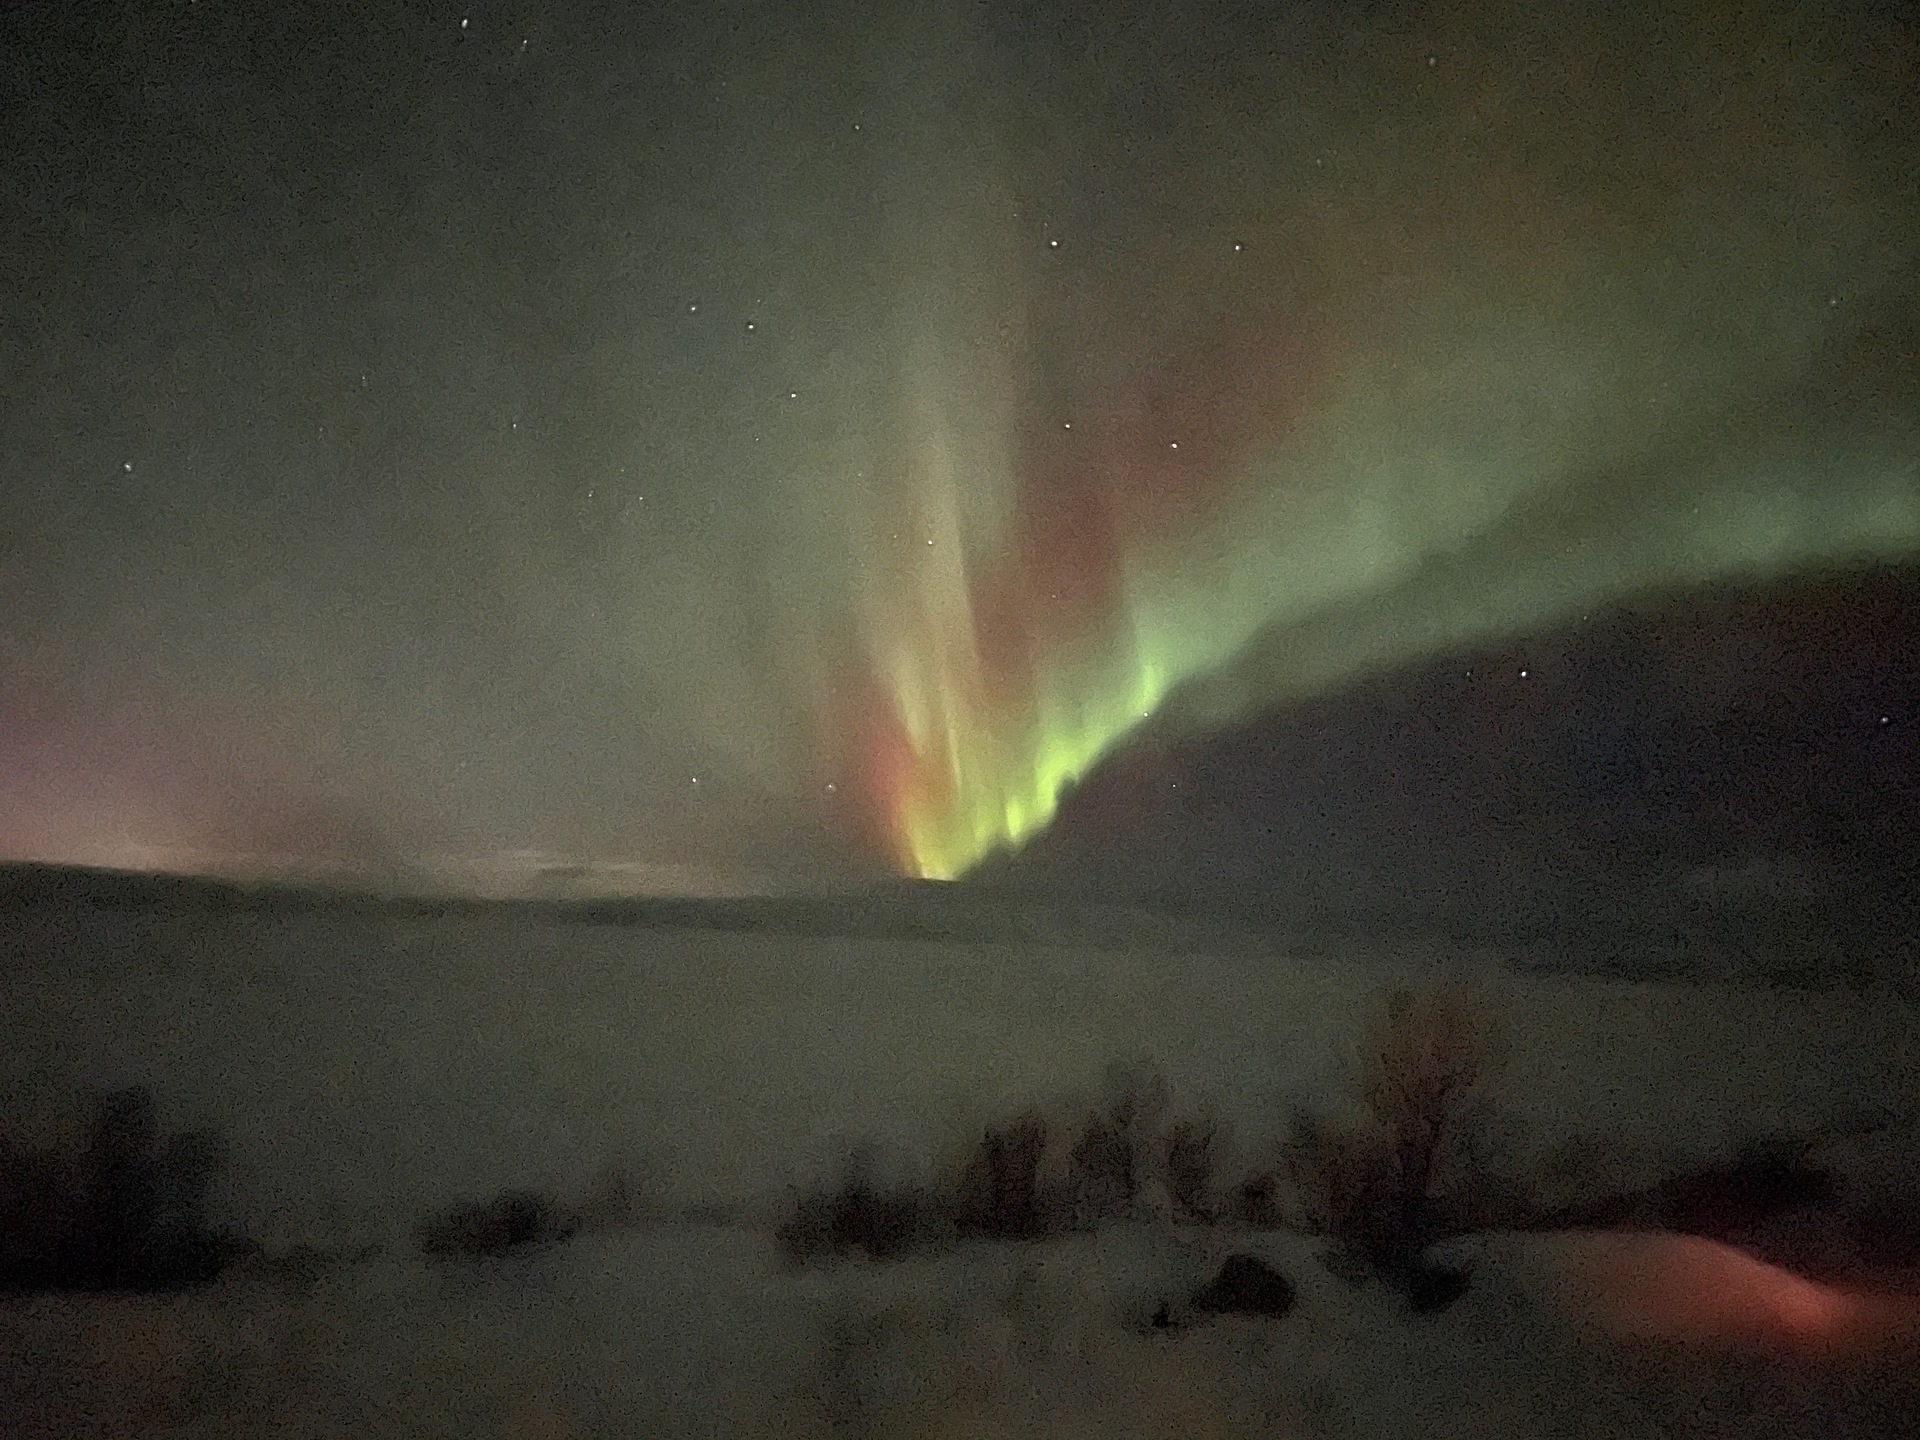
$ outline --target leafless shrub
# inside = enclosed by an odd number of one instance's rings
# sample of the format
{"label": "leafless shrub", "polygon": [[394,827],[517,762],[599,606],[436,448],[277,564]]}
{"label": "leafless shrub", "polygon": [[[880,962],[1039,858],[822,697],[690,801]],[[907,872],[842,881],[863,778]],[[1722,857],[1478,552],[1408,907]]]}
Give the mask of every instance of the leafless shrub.
{"label": "leafless shrub", "polygon": [[1189,1222],[1210,1223],[1218,1219],[1220,1212],[1214,1193],[1216,1127],[1211,1116],[1184,1118],[1174,1124],[1166,1137],[1163,1164],[1168,1194],[1178,1217]]}
{"label": "leafless shrub", "polygon": [[961,1173],[953,1203],[954,1220],[959,1234],[987,1238],[1035,1238],[1052,1228],[1041,1181],[1041,1166],[1049,1141],[1051,1128],[1043,1115],[1032,1111],[1006,1124],[988,1128]]}
{"label": "leafless shrub", "polygon": [[871,1158],[863,1151],[855,1151],[848,1159],[838,1182],[800,1194],[775,1231],[776,1245],[789,1260],[799,1262],[863,1252],[876,1259],[893,1259],[929,1244],[940,1226],[928,1197],[905,1186],[884,1187],[873,1179]]}
{"label": "leafless shrub", "polygon": [[1217,1131],[1210,1114],[1176,1112],[1169,1083],[1152,1064],[1118,1064],[1108,1071],[1106,1104],[1084,1117],[1068,1164],[1067,1201],[1072,1224],[1079,1229],[1171,1208],[1174,1218],[1193,1223],[1218,1219],[1213,1188]]}
{"label": "leafless shrub", "polygon": [[1133,1135],[1107,1115],[1088,1116],[1072,1149],[1069,1165],[1069,1203],[1073,1229],[1090,1230],[1103,1223],[1123,1218],[1131,1211],[1136,1195],[1136,1158]]}
{"label": "leafless shrub", "polygon": [[610,1164],[600,1170],[578,1194],[578,1198],[569,1209],[576,1228],[583,1233],[625,1230],[661,1217],[664,1210],[625,1166]]}
{"label": "leafless shrub", "polygon": [[1164,1186],[1165,1200],[1178,1218],[1199,1222],[1218,1218],[1213,1196],[1215,1126],[1204,1114],[1169,1122],[1169,1087],[1151,1067],[1117,1066],[1109,1072],[1105,1100],[1069,1128],[1035,1108],[984,1128],[941,1182],[928,1189],[878,1183],[866,1158],[859,1156],[835,1182],[799,1194],[776,1228],[777,1243],[790,1258],[809,1259],[859,1251],[885,1257],[958,1239],[1027,1240],[1059,1236],[1146,1212],[1150,1184]]}
{"label": "leafless shrub", "polygon": [[527,1189],[508,1189],[484,1202],[458,1205],[426,1220],[420,1227],[420,1246],[426,1254],[440,1257],[476,1259],[499,1256],[521,1247],[568,1238],[574,1231],[574,1222],[551,1198]]}
{"label": "leafless shrub", "polygon": [[1393,1279],[1416,1274],[1421,1253],[1446,1233],[1440,1189],[1459,1160],[1482,1084],[1506,1057],[1504,1029],[1479,996],[1465,989],[1443,987],[1425,991],[1398,989],[1389,995],[1383,1014],[1369,1032],[1362,1054],[1361,1097],[1366,1119],[1348,1126],[1304,1115],[1296,1116],[1285,1171],[1308,1221],[1349,1258]]}

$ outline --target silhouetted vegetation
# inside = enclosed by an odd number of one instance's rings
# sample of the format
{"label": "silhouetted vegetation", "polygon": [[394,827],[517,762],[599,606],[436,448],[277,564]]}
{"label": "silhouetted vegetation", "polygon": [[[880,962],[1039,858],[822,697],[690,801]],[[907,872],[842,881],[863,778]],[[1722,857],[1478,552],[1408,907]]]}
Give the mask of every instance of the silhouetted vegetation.
{"label": "silhouetted vegetation", "polygon": [[1277,1227],[1283,1222],[1283,1214],[1280,1203],[1280,1183],[1277,1176],[1267,1173],[1260,1173],[1245,1178],[1235,1191],[1227,1212],[1228,1218],[1249,1228],[1262,1229]]}
{"label": "silhouetted vegetation", "polygon": [[936,1218],[928,1196],[908,1187],[882,1188],[872,1177],[870,1156],[859,1150],[848,1159],[838,1183],[802,1194],[776,1229],[776,1241],[783,1253],[796,1260],[845,1255],[858,1251],[877,1259],[897,1258],[929,1243]]}
{"label": "silhouetted vegetation", "polygon": [[417,1228],[419,1242],[424,1253],[441,1257],[484,1258],[535,1245],[565,1241],[578,1235],[627,1229],[665,1216],[663,1211],[623,1165],[609,1163],[582,1187],[563,1194],[547,1194],[524,1188],[507,1188],[485,1201],[460,1203],[425,1219]]}
{"label": "silhouetted vegetation", "polygon": [[[1392,990],[1360,1048],[1358,1115],[1344,1120],[1297,1114],[1277,1172],[1257,1170],[1232,1185],[1219,1184],[1217,1128],[1204,1111],[1175,1114],[1164,1079],[1147,1069],[1115,1067],[1105,1099],[1068,1123],[1035,1108],[986,1126],[941,1177],[925,1185],[882,1182],[865,1153],[851,1159],[836,1179],[797,1195],[775,1232],[782,1253],[799,1262],[863,1254],[883,1261],[968,1240],[1035,1241],[1082,1233],[1122,1219],[1304,1230],[1327,1239],[1326,1269],[1354,1283],[1385,1282],[1419,1315],[1443,1311],[1471,1288],[1471,1266],[1436,1264],[1428,1255],[1438,1242],[1500,1229],[1665,1228],[1744,1243],[1769,1216],[1818,1208],[1826,1224],[1865,1230],[1839,1211],[1833,1178],[1810,1159],[1811,1143],[1786,1139],[1756,1141],[1726,1162],[1683,1170],[1640,1190],[1609,1189],[1600,1177],[1619,1172],[1617,1145],[1600,1138],[1575,1141],[1544,1157],[1504,1165],[1489,1151],[1480,1106],[1507,1053],[1503,1019],[1468,988]],[[1861,1247],[1920,1254],[1920,1220],[1880,1215]],[[1235,1287],[1254,1273],[1241,1265],[1189,1302],[1195,1311],[1248,1309]],[[1152,1323],[1174,1325],[1170,1311]]]}
{"label": "silhouetted vegetation", "polygon": [[949,1203],[957,1232],[963,1236],[996,1239],[1033,1238],[1062,1230],[1060,1210],[1043,1195],[1041,1168],[1051,1129],[1045,1117],[1036,1113],[1022,1116],[1006,1124],[987,1128],[971,1158],[967,1161]]}
{"label": "silhouetted vegetation", "polygon": [[1433,1244],[1453,1232],[1442,1207],[1441,1184],[1463,1156],[1477,1089],[1504,1057],[1504,1036],[1485,1008],[1464,992],[1446,988],[1423,992],[1394,990],[1362,1053],[1362,1099],[1366,1119],[1358,1124],[1339,1124],[1297,1114],[1287,1153],[1286,1173],[1309,1225],[1335,1244],[1335,1269],[1373,1273],[1409,1292],[1429,1274],[1421,1257]]}
{"label": "silhouetted vegetation", "polygon": [[986,1127],[941,1183],[925,1188],[878,1183],[866,1156],[853,1158],[836,1181],[799,1194],[775,1232],[782,1251],[799,1260],[861,1252],[885,1258],[959,1240],[1031,1240],[1066,1235],[1149,1211],[1148,1183],[1158,1184],[1173,1218],[1209,1222],[1223,1211],[1213,1194],[1215,1126],[1206,1116],[1169,1119],[1169,1091],[1163,1079],[1149,1069],[1117,1067],[1109,1074],[1107,1098],[1072,1125],[1033,1109]]}
{"label": "silhouetted vegetation", "polygon": [[33,1147],[0,1134],[0,1289],[164,1292],[209,1281],[253,1248],[246,1241],[209,1227],[204,1215],[205,1194],[226,1158],[224,1142],[212,1132],[196,1131],[161,1137],[150,1092],[134,1087],[101,1098],[82,1141]]}
{"label": "silhouetted vegetation", "polygon": [[420,1246],[426,1254],[443,1257],[482,1258],[497,1256],[522,1247],[570,1238],[578,1225],[551,1199],[531,1190],[509,1189],[484,1202],[459,1205],[427,1220],[420,1228]]}
{"label": "silhouetted vegetation", "polygon": [[1214,1191],[1216,1164],[1217,1130],[1211,1118],[1205,1116],[1177,1121],[1168,1134],[1165,1144],[1164,1174],[1169,1198],[1177,1218],[1193,1222],[1211,1223],[1220,1218],[1223,1210]]}
{"label": "silhouetted vegetation", "polygon": [[1805,1136],[1771,1135],[1750,1140],[1728,1159],[1688,1168],[1648,1186],[1581,1199],[1513,1219],[1514,1228],[1658,1228],[1723,1240],[1737,1240],[1746,1232],[1788,1212],[1813,1207],[1836,1211],[1840,1197],[1833,1174],[1810,1158],[1816,1142]]}
{"label": "silhouetted vegetation", "polygon": [[1830,1171],[1810,1160],[1811,1143],[1789,1136],[1769,1136],[1748,1143],[1727,1163],[1705,1167],[1675,1179],[1665,1189],[1662,1220],[1669,1228],[1723,1239],[1750,1225],[1794,1209],[1833,1202],[1837,1186]]}

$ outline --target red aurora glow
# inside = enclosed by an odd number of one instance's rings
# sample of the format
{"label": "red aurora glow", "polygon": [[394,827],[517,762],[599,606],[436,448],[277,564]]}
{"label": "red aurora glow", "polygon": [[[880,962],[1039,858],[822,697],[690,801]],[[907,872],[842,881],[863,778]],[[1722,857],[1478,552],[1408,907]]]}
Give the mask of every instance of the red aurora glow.
{"label": "red aurora glow", "polygon": [[860,719],[837,728],[855,739],[852,761],[881,843],[909,873],[940,877],[957,874],[997,846],[1019,842],[1049,821],[1060,793],[1121,735],[1148,715],[1183,672],[1177,657],[1158,653],[1143,633],[1137,582],[1153,568],[1156,550],[1213,522],[1236,492],[1235,476],[1249,451],[1287,433],[1316,393],[1311,344],[1297,324],[1277,318],[1267,325],[1241,324],[1210,347],[1140,362],[1084,400],[1052,411],[1028,404],[1013,422],[1011,511],[987,542],[963,533],[954,497],[943,493],[944,455],[915,475],[923,527],[962,550],[950,571],[904,571],[885,605],[872,682],[848,686]]}

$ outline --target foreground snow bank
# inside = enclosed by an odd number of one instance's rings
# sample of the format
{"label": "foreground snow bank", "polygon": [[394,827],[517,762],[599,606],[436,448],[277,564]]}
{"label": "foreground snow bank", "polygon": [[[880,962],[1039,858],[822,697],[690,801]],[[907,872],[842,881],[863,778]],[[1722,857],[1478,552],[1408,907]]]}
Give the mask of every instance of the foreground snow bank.
{"label": "foreground snow bank", "polygon": [[750,1230],[669,1226],[545,1247],[494,1262],[438,1264],[397,1256],[336,1268],[303,1287],[255,1270],[191,1294],[154,1298],[60,1296],[0,1302],[0,1405],[12,1436],[582,1437],[1178,1437],[1273,1436],[1384,1440],[1397,1436],[1890,1436],[1906,1434],[1917,1389],[1910,1350],[1809,1353],[1750,1336],[1716,1344],[1651,1342],[1592,1301],[1602,1292],[1644,1307],[1660,1259],[1642,1247],[1637,1292],[1615,1284],[1605,1245],[1587,1237],[1537,1237],[1477,1243],[1474,1289],[1442,1317],[1414,1318],[1385,1290],[1337,1281],[1314,1261],[1312,1242],[1279,1233],[1231,1238],[1292,1278],[1300,1303],[1279,1321],[1231,1317],[1168,1333],[1146,1323],[1161,1298],[1189,1290],[1217,1259],[1210,1249],[1137,1227],[1031,1246],[988,1246],[901,1264],[786,1270],[765,1235]]}

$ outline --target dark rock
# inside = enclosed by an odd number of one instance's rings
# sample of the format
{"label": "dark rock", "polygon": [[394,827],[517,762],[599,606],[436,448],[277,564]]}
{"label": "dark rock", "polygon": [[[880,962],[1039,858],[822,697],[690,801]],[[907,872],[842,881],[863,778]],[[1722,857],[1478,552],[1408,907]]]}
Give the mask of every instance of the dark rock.
{"label": "dark rock", "polygon": [[1411,1308],[1415,1314],[1433,1314],[1445,1309],[1465,1294],[1470,1286],[1470,1277],[1466,1271],[1439,1267],[1423,1267],[1414,1271],[1405,1278],[1404,1287]]}
{"label": "dark rock", "polygon": [[1238,1314],[1282,1316],[1289,1312],[1295,1302],[1295,1292],[1287,1279],[1258,1258],[1243,1253],[1226,1257],[1218,1274],[1195,1294],[1192,1302],[1195,1310],[1209,1314]]}

